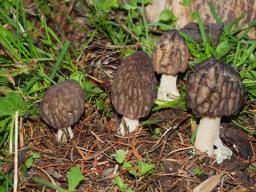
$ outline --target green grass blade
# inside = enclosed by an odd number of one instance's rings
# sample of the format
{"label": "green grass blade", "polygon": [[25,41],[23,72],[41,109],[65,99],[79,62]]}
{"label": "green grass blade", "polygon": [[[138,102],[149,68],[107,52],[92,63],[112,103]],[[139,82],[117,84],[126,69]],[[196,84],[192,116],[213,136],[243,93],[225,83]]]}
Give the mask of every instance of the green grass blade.
{"label": "green grass blade", "polygon": [[210,11],[214,18],[218,24],[223,24],[223,22],[220,16],[217,14],[216,9],[213,4],[209,1],[208,0],[208,5],[210,9]]}
{"label": "green grass blade", "polygon": [[65,41],[65,42],[61,51],[61,52],[58,57],[55,63],[52,71],[49,78],[52,80],[54,79],[52,78],[54,78],[56,74],[59,69],[59,67],[64,57],[67,52],[70,45],[70,41]]}

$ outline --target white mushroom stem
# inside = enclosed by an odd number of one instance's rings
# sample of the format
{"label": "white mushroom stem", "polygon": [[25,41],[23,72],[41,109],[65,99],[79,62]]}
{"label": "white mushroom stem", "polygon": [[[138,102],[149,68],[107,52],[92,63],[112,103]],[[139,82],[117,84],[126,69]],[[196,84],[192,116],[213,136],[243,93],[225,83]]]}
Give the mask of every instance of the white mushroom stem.
{"label": "white mushroom stem", "polygon": [[177,75],[175,76],[171,75],[167,75],[163,74],[161,77],[160,82],[160,87],[159,85],[157,99],[165,101],[171,101],[177,99],[180,95],[176,85],[177,81]]}
{"label": "white mushroom stem", "polygon": [[[57,136],[57,140],[58,142],[65,141],[63,142],[67,141],[67,137],[63,130],[62,129],[58,129]],[[67,134],[69,135],[69,139],[71,139],[75,136],[74,135],[72,131],[71,127],[68,127],[66,130]]]}
{"label": "white mushroom stem", "polygon": [[137,119],[130,119],[126,117],[123,117],[121,123],[119,127],[118,133],[124,136],[126,132],[125,129],[125,127],[127,127],[129,132],[130,133],[136,130],[136,129],[139,125],[139,120]]}
{"label": "white mushroom stem", "polygon": [[[224,146],[219,136],[220,128],[220,124],[221,118],[215,117],[217,118],[203,117],[200,121],[197,131],[195,143],[195,148],[202,152],[206,152],[210,156],[216,155],[216,159],[218,164],[222,163],[223,160],[228,159],[232,156],[232,151],[228,148]],[[214,145],[216,148],[218,149],[214,149]]]}

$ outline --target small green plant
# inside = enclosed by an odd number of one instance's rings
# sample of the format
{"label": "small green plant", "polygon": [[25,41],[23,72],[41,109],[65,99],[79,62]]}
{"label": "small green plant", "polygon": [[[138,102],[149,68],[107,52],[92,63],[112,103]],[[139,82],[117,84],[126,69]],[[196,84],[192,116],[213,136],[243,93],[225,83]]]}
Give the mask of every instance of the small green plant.
{"label": "small green plant", "polygon": [[60,192],[75,192],[78,185],[86,178],[81,174],[80,167],[81,166],[76,165],[70,169],[67,176],[68,184],[68,189],[64,189],[61,187],[48,181],[38,177],[32,177],[32,181],[36,182],[37,183],[52,189],[56,190]]}
{"label": "small green plant", "polygon": [[153,134],[152,138],[155,140],[159,139],[161,136],[161,129],[159,128],[155,128],[153,132]]}
{"label": "small green plant", "polygon": [[16,92],[11,92],[6,95],[7,96],[0,97],[0,137],[2,137],[0,144],[0,149],[4,144],[4,143],[9,136],[9,154],[12,154],[13,150],[13,139],[14,128],[15,112],[17,111],[19,112],[19,116],[26,116],[32,113],[30,112],[34,110],[29,110],[34,106],[23,99],[22,95]]}
{"label": "small green plant", "polygon": [[12,176],[13,178],[13,173],[1,173],[0,171],[0,192],[3,192],[10,191],[13,183],[13,181]]}
{"label": "small green plant", "polygon": [[124,169],[128,170],[128,172],[132,175],[136,177],[140,177],[145,176],[153,172],[155,167],[154,166],[154,165],[150,163],[146,163],[142,160],[134,161],[125,161],[126,156],[127,152],[125,150],[121,149],[118,149],[115,154],[112,154],[112,157],[114,157],[116,161],[120,164],[122,164]]}
{"label": "small green plant", "polygon": [[117,150],[115,154],[112,155],[119,164],[121,164],[125,161],[126,155],[127,152],[123,149],[118,149],[120,150]]}
{"label": "small green plant", "polygon": [[192,171],[195,176],[199,176],[206,175],[208,174],[203,171],[202,170],[201,168],[197,167],[195,167],[195,169],[194,167]]}
{"label": "small green plant", "polygon": [[175,108],[186,111],[187,110],[186,107],[186,97],[185,90],[184,87],[181,91],[181,94],[179,98],[175,100],[166,102],[164,101],[156,100],[155,103],[156,104],[152,110],[153,111],[158,111],[162,109],[169,108]]}
{"label": "small green plant", "polygon": [[154,171],[155,166],[154,165],[150,163],[146,163],[142,160],[140,160],[136,162],[126,162],[123,164],[123,168],[128,170],[128,172],[132,175],[136,177],[139,177],[146,176]]}
{"label": "small green plant", "polygon": [[256,171],[256,166],[252,164],[250,164],[247,169],[248,172],[255,173]]}
{"label": "small green plant", "polygon": [[68,181],[68,192],[74,192],[76,188],[79,184],[79,183],[85,179],[85,177],[81,174],[80,167],[80,166],[75,165],[77,166],[72,167],[68,173],[67,177]]}
{"label": "small green plant", "polygon": [[32,153],[32,154],[25,162],[26,169],[27,167],[28,169],[32,167],[34,160],[40,158],[40,154],[38,153]]}
{"label": "small green plant", "polygon": [[[120,164],[122,164],[122,167],[123,169],[128,171],[128,173],[137,178],[145,177],[154,171],[155,166],[154,165],[150,163],[146,163],[142,160],[132,161],[125,161],[127,152],[123,149],[118,149],[114,154],[110,155],[115,158],[116,161]],[[121,192],[132,192],[132,190],[125,184],[121,178],[122,177],[116,177],[115,182],[119,188]]]}
{"label": "small green plant", "polygon": [[171,10],[167,9],[165,10],[164,10],[160,13],[159,20],[157,24],[160,28],[160,29],[165,31],[167,30],[171,30],[169,29],[174,28],[176,19],[177,19]]}
{"label": "small green plant", "polygon": [[182,0],[181,3],[182,5],[186,6],[190,6],[192,2],[192,0]]}
{"label": "small green plant", "polygon": [[127,186],[128,185],[124,183],[121,177],[119,177],[119,176],[115,178],[115,182],[121,192],[134,192],[132,189]]}

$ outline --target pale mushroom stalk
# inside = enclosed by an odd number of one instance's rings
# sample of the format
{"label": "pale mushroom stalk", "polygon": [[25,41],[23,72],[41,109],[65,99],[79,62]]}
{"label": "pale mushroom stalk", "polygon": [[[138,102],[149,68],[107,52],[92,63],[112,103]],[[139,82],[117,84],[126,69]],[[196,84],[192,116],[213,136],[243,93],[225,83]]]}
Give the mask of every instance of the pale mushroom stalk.
{"label": "pale mushroom stalk", "polygon": [[[207,117],[203,117],[200,121],[197,131],[195,143],[195,148],[202,152],[206,152],[210,156],[216,155],[216,159],[218,164],[222,163],[224,159],[229,159],[232,155],[232,151],[228,148],[224,146],[219,136],[220,128],[220,124],[221,118],[217,117],[213,118]],[[214,150],[214,146],[218,148]]]}
{"label": "pale mushroom stalk", "polygon": [[158,89],[158,92],[157,99],[165,101],[172,101],[178,98],[179,98],[180,95],[176,85],[177,79],[177,75],[173,76],[174,75],[167,75],[163,74],[161,77],[160,81],[160,85]]}
{"label": "pale mushroom stalk", "polygon": [[[68,140],[66,134],[65,133],[62,129],[58,129],[57,135],[56,138],[57,136],[57,141],[60,142],[63,140],[67,141]],[[71,126],[66,129],[66,133],[68,134],[69,139],[72,139],[74,137],[73,130],[72,132]]]}
{"label": "pale mushroom stalk", "polygon": [[120,134],[124,136],[126,132],[125,131],[125,127],[127,127],[129,132],[130,133],[136,130],[136,129],[139,125],[139,119],[132,119],[125,117],[123,117],[119,128],[119,134]]}

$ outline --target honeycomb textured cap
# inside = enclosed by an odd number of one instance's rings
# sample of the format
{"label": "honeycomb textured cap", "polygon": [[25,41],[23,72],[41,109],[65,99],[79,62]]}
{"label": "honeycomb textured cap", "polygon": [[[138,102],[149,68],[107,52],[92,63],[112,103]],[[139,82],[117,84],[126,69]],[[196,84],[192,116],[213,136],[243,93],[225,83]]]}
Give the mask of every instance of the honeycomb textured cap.
{"label": "honeycomb textured cap", "polygon": [[85,106],[84,95],[84,91],[76,81],[72,80],[66,80],[65,82],[59,83],[48,88],[42,101],[40,107],[40,115],[43,120],[51,127],[59,129],[68,127],[76,123],[80,118],[84,111]]}
{"label": "honeycomb textured cap", "polygon": [[231,66],[224,63],[224,62],[213,59],[210,59],[197,65],[195,69],[195,72],[189,75],[187,83],[187,103],[188,107],[192,109],[192,111],[195,115],[212,117],[216,117],[229,116],[237,112],[241,108],[244,103],[246,99],[245,89],[241,83],[241,80],[238,72],[234,70]]}
{"label": "honeycomb textured cap", "polygon": [[179,34],[177,30],[173,29],[163,34],[154,49],[152,57],[153,62],[155,71],[159,74],[173,75],[177,75],[180,72],[185,72],[187,68],[189,57],[189,52],[185,42],[181,36]]}
{"label": "honeycomb textured cap", "polygon": [[124,59],[123,60],[118,68],[117,72],[113,81],[112,87],[111,94],[112,103],[116,111],[120,114],[131,119],[136,119],[147,116],[150,112],[155,100],[156,96],[156,78],[154,72],[153,66],[150,57],[146,53],[142,51],[138,51]]}

